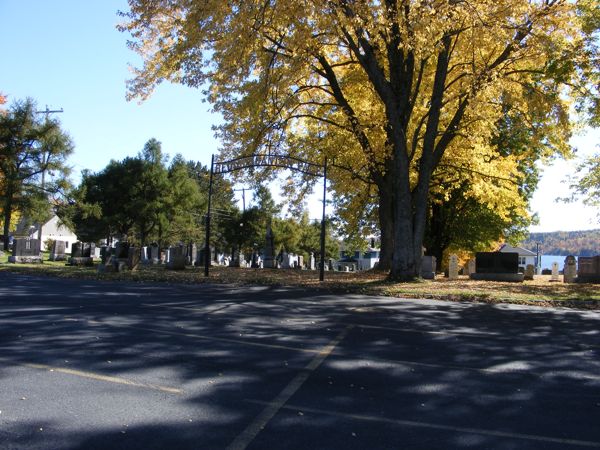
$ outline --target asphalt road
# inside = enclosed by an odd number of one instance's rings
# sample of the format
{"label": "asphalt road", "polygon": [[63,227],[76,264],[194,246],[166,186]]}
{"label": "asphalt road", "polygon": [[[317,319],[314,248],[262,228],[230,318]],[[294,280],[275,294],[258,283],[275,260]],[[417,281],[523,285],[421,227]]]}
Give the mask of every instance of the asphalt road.
{"label": "asphalt road", "polygon": [[0,273],[0,449],[535,449],[600,448],[600,313],[559,309],[392,299],[279,288],[120,283],[46,278]]}

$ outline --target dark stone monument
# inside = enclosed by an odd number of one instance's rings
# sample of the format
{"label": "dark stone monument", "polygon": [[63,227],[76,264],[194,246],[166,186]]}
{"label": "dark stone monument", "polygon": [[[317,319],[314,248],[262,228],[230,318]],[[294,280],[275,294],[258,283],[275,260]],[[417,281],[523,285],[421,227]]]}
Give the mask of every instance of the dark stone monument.
{"label": "dark stone monument", "polygon": [[100,249],[100,254],[101,262],[102,264],[106,264],[108,257],[109,257],[111,248],[107,246],[102,246]]}
{"label": "dark stone monument", "polygon": [[130,247],[129,243],[125,242],[118,242],[115,247],[115,249],[114,256],[119,259],[127,259],[129,254],[129,247]]}
{"label": "dark stone monument", "polygon": [[71,249],[71,257],[83,257],[83,247],[81,242],[76,242],[72,244]]}
{"label": "dark stone monument", "polygon": [[172,270],[185,270],[186,257],[184,253],[184,250],[182,246],[176,246],[174,247],[170,247],[169,252],[169,260],[166,265],[167,269]]}
{"label": "dark stone monument", "polygon": [[515,252],[476,252],[476,272],[471,274],[470,278],[475,280],[496,281],[523,282],[524,278],[524,274],[519,272],[519,255]]}
{"label": "dark stone monument", "polygon": [[253,251],[251,258],[251,268],[258,268],[260,267],[259,260],[259,256],[257,250]]}
{"label": "dark stone monument", "polygon": [[600,255],[590,257],[584,257],[580,256],[578,259],[578,264],[577,277],[576,281],[579,283],[600,283]]}
{"label": "dark stone monument", "polygon": [[422,278],[427,279],[435,279],[435,275],[437,262],[435,256],[422,256],[421,265],[421,270],[420,274]]}
{"label": "dark stone monument", "polygon": [[37,239],[21,238],[13,239],[12,256],[9,256],[8,262],[15,263],[41,263],[42,259],[40,254],[41,250],[41,241]]}
{"label": "dark stone monument", "polygon": [[66,261],[66,247],[67,241],[55,240],[52,246],[51,254],[49,256],[49,261]]}
{"label": "dark stone monument", "polygon": [[265,250],[264,255],[263,268],[274,268],[276,267],[275,263],[274,252],[275,251],[274,246],[274,238],[270,223],[267,228],[265,239]]}
{"label": "dark stone monument", "polygon": [[71,251],[71,256],[68,260],[68,265],[75,266],[93,266],[93,256],[95,248],[95,244],[89,243],[76,242],[72,244]]}

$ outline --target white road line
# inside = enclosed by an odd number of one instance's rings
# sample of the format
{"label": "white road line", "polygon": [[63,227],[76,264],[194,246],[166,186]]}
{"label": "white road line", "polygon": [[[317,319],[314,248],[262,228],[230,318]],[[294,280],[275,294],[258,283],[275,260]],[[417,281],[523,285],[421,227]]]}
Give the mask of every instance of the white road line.
{"label": "white road line", "polygon": [[288,384],[271,402],[267,403],[265,408],[262,411],[234,440],[227,448],[227,450],[244,450],[285,404],[300,388],[309,377],[322,363],[332,352],[337,345],[344,339],[353,326],[349,325],[344,329],[326,346],[310,361],[298,375],[291,380]]}
{"label": "white road line", "polygon": [[[557,438],[548,436],[520,433],[507,432],[495,430],[466,427],[451,426],[442,424],[398,419],[358,414],[346,413],[339,412],[306,407],[297,405],[284,405],[280,409],[299,411],[306,413],[310,413],[326,415],[340,418],[372,422],[376,422],[396,425],[457,432],[512,439],[527,440],[549,443],[554,443],[586,447],[600,448],[600,442],[588,441],[573,439]],[[246,402],[264,405],[268,402],[246,399]]]}
{"label": "white road line", "polygon": [[[557,372],[564,376],[564,370],[552,370],[548,372],[542,372],[533,370],[516,368],[495,368],[477,367],[447,364],[426,363],[415,361],[388,359],[370,356],[364,357],[357,355],[353,359],[396,365],[440,369],[460,370],[494,375],[497,374],[517,374],[533,376],[543,379],[553,378]],[[254,347],[287,350],[305,353],[321,353],[318,349],[303,348],[274,344],[268,344],[237,339],[223,338],[192,333],[178,332],[142,327],[118,324],[112,324],[102,321],[87,320],[86,322],[93,325],[104,325],[112,327],[127,328],[167,335],[179,336],[211,341],[231,343]],[[600,380],[600,376],[578,373],[573,378],[579,379],[596,380]],[[353,328],[360,328],[360,325],[348,324],[348,329]]]}

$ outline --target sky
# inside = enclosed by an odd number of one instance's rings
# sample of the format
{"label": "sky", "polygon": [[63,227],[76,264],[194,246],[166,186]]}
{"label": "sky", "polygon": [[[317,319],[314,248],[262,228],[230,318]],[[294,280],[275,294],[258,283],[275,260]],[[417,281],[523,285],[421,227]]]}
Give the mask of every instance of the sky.
{"label": "sky", "polygon": [[[210,105],[204,102],[200,91],[167,83],[160,85],[150,99],[141,104],[125,100],[126,80],[132,78],[128,64],[139,65],[139,58],[126,47],[127,35],[116,30],[116,26],[121,20],[116,11],[127,11],[127,0],[0,0],[0,92],[8,96],[9,102],[30,97],[38,102],[39,109],[64,110],[57,116],[74,141],[76,150],[70,159],[76,181],[82,169],[98,171],[104,168],[110,160],[136,155],[151,137],[162,142],[163,151],[171,156],[180,153],[187,159],[209,164],[212,153],[217,154],[219,145],[211,128],[219,123],[220,117],[210,111]],[[600,228],[596,210],[578,202],[570,204],[556,203],[556,198],[569,196],[568,184],[563,181],[574,172],[576,161],[558,160],[544,169],[544,174],[532,201],[532,210],[538,214],[541,222],[530,231],[565,231]],[[573,143],[581,156],[599,152],[600,131],[592,130],[574,138]],[[310,217],[319,217],[321,205],[315,198],[309,202]],[[316,193],[322,189],[317,184]]]}

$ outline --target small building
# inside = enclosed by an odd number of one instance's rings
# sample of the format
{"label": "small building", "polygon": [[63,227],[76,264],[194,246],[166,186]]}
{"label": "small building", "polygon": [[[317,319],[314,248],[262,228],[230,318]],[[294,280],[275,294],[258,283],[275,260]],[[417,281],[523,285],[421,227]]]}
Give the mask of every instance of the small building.
{"label": "small building", "polygon": [[353,253],[342,251],[341,257],[337,262],[338,270],[342,271],[369,270],[373,269],[378,262],[379,262],[380,250],[376,248],[370,248],[364,252],[356,251]]}
{"label": "small building", "polygon": [[535,267],[536,253],[521,247],[514,247],[508,244],[503,244],[499,251],[505,253],[518,253],[519,257],[518,259],[519,263],[519,272],[524,273],[525,269],[527,265],[531,265]]}
{"label": "small building", "polygon": [[[46,248],[45,243],[48,239],[64,241],[66,242],[66,252],[70,254],[72,243],[80,241],[74,232],[64,225],[60,223],[60,219],[54,214],[47,222],[42,225],[41,246],[41,250],[46,251],[52,250]],[[28,221],[23,219],[17,225],[14,235],[28,237],[34,239],[38,239],[39,224],[28,225]]]}

